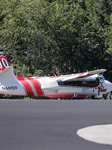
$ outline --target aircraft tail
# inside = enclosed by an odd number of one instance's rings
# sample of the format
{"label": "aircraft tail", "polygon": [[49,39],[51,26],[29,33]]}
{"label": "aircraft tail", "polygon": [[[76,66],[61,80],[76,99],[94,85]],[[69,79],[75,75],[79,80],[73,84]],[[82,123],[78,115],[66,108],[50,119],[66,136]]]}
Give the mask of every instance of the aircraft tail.
{"label": "aircraft tail", "polygon": [[1,72],[6,68],[10,66],[10,65],[4,52],[2,51],[4,50],[0,50],[0,72]]}
{"label": "aircraft tail", "polygon": [[13,71],[13,66],[10,66],[8,67],[4,70],[1,72],[0,73],[0,77],[10,77],[14,76]]}

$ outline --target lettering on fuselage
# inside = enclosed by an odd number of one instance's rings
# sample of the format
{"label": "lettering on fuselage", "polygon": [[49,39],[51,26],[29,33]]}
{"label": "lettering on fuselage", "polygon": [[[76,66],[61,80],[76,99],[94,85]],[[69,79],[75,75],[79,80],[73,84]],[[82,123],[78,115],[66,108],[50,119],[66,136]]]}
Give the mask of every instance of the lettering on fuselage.
{"label": "lettering on fuselage", "polygon": [[17,90],[17,86],[5,86],[7,87],[2,87],[2,90]]}

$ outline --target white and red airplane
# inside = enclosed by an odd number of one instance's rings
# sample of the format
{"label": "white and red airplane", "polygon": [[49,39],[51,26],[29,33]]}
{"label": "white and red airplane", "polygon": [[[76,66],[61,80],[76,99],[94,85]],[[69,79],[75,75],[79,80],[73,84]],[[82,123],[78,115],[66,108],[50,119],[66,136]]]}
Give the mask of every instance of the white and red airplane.
{"label": "white and red airplane", "polygon": [[87,72],[83,73],[66,75],[57,76],[47,77],[33,77],[27,78],[21,77],[14,75],[13,71],[13,67],[11,66],[10,65],[3,51],[1,49],[0,54],[0,94],[11,95],[23,96],[38,97],[46,97],[55,99],[60,98],[70,98],[74,97],[74,95],[78,98],[86,98],[86,97],[94,95],[95,96],[106,94],[112,91],[112,83],[108,82],[110,81],[105,80],[103,76],[98,74],[105,72],[106,71],[105,69],[101,69]]}

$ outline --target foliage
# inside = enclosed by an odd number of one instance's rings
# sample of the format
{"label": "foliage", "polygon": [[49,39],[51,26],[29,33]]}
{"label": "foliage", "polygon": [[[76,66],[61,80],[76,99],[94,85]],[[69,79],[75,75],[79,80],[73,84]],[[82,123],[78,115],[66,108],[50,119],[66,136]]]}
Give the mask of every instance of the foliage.
{"label": "foliage", "polygon": [[0,48],[3,49],[7,56],[10,64],[14,66],[14,71],[16,75],[29,77],[30,76],[42,76],[66,74],[76,72],[82,72],[88,70],[93,70],[99,68],[107,68],[106,78],[112,81],[112,69],[111,71],[112,63],[111,55],[112,53],[112,41],[111,43],[112,35],[112,4],[111,0],[1,0],[0,3]]}

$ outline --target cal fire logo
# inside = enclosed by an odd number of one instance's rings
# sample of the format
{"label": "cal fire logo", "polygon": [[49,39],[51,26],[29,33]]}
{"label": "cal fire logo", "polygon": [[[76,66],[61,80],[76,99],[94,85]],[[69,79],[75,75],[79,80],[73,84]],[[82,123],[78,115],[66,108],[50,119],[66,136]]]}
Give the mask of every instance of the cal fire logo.
{"label": "cal fire logo", "polygon": [[6,68],[10,66],[6,57],[2,57],[1,59],[0,57],[0,71],[2,71]]}

